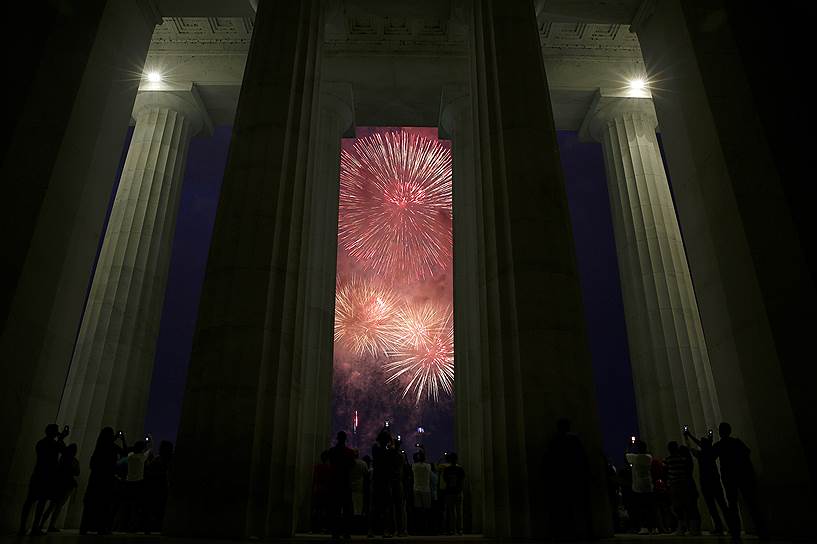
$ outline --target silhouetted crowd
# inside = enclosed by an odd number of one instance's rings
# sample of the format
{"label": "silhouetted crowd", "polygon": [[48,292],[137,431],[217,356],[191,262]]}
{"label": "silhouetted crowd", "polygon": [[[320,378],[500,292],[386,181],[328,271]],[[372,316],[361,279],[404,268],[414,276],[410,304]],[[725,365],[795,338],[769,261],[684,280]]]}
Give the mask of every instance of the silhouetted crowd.
{"label": "silhouetted crowd", "polygon": [[[349,538],[352,533],[384,536],[463,534],[466,474],[455,452],[446,453],[438,463],[429,463],[424,446],[418,443],[410,461],[400,440],[384,426],[366,457],[347,446],[347,434],[338,432],[335,445],[322,453],[313,471],[311,531],[331,534],[334,539]],[[718,429],[718,441],[711,430],[698,439],[684,426],[682,443],[669,441],[664,458],[650,451],[647,444],[633,436],[625,454],[626,462],[620,470],[608,462],[608,489],[615,532],[635,532],[646,535],[667,533],[700,535],[702,522],[698,504],[702,498],[712,522],[712,534],[721,535],[727,530],[738,541],[745,521],[760,539],[769,538],[758,499],[756,478],[747,445],[733,436],[730,424],[723,422]],[[149,533],[161,530],[167,496],[173,453],[173,444],[164,440],[154,454],[150,435],[128,447],[124,433],[105,426],[99,434],[91,457],[79,533],[107,534],[116,531]],[[543,455],[542,464],[548,471],[548,489],[543,489],[543,513],[552,536],[561,541],[591,537],[590,462],[578,436],[570,432],[570,421],[561,419]],[[75,499],[81,467],[76,444],[65,444],[70,428],[49,424],[35,448],[36,462],[21,515],[19,534],[40,535],[58,530],[56,524],[66,503]],[[33,507],[33,523],[29,525]]]}
{"label": "silhouetted crowd", "polygon": [[[614,513],[613,522],[618,532],[637,532],[641,534],[658,534],[667,533],[701,535],[701,516],[698,506],[699,498],[702,498],[712,522],[711,534],[722,536],[727,529],[734,540],[740,539],[742,528],[741,510],[751,521],[755,534],[762,539],[769,538],[758,501],[756,480],[748,446],[733,436],[731,426],[725,422],[718,427],[719,440],[714,442],[714,432],[710,430],[703,436],[697,439],[685,425],[683,431],[684,445],[674,441],[668,442],[665,458],[650,452],[647,444],[633,436],[626,457],[627,464],[619,470],[612,464],[608,465],[609,483],[609,494]],[[694,476],[695,460],[699,466],[697,485]]]}
{"label": "silhouetted crowd", "polygon": [[385,427],[378,435],[369,455],[360,458],[358,451],[347,447],[347,434],[338,432],[336,445],[321,454],[321,461],[314,466],[312,530],[317,533],[330,533],[334,539],[349,538],[353,532],[370,536],[381,535],[385,538],[408,535],[463,534],[463,505],[465,472],[454,452],[446,453],[439,463],[429,463],[423,446],[416,443],[411,464],[398,436],[393,436]]}
{"label": "silhouetted crowd", "polygon": [[[172,442],[162,441],[155,455],[150,435],[128,447],[124,432],[114,432],[113,428],[105,426],[100,433],[90,460],[87,486],[83,498],[83,510],[79,533],[109,534],[114,530],[149,533],[161,530],[168,490],[168,479],[173,453]],[[49,424],[45,430],[45,436],[35,444],[36,461],[21,515],[19,534],[42,535],[46,532],[57,532],[56,523],[65,504],[70,500],[76,500],[77,479],[81,471],[76,444],[65,445],[65,439],[70,433],[67,425],[61,431],[57,424]],[[32,506],[34,510],[33,524],[29,526]]]}

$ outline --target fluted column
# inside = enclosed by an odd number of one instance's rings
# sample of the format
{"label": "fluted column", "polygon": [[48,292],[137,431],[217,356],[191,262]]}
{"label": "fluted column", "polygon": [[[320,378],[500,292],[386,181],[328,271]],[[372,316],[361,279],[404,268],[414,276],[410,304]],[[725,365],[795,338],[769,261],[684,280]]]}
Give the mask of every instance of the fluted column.
{"label": "fluted column", "polygon": [[[322,38],[321,1],[315,0],[259,1],[211,243],[177,440],[178,445],[164,530],[166,534],[237,538],[292,535],[298,507],[298,489],[304,476],[301,465],[305,449],[311,451],[315,428],[311,418],[320,379],[303,360],[303,311],[306,274],[304,252],[313,243],[332,245],[335,238],[320,240],[303,236],[312,202],[308,194],[310,162],[317,128],[317,84]],[[230,469],[212,471],[214,465]]]}
{"label": "fluted column", "polygon": [[720,412],[704,335],[684,246],[655,131],[657,122],[651,98],[609,96],[601,92],[592,105],[580,132],[581,137],[599,140],[603,146],[631,360],[641,434],[655,452],[663,454],[667,441],[681,439],[682,425],[687,424],[699,434],[708,428],[715,428],[720,421]]}
{"label": "fluted column", "polygon": [[206,114],[193,86],[184,91],[143,91],[137,96],[133,112],[136,124],[116,194],[87,302],[60,408],[59,420],[72,425],[72,439],[80,445],[80,459],[88,459],[93,449],[96,435],[102,427],[110,425],[135,437],[141,434],[152,374],[154,358],[178,206],[190,139],[205,125]]}
{"label": "fluted column", "polygon": [[295,364],[301,364],[305,383],[309,383],[310,393],[300,407],[300,418],[303,428],[296,469],[300,474],[296,489],[296,516],[293,525],[299,531],[309,531],[311,519],[312,471],[315,461],[326,448],[330,435],[332,389],[334,309],[336,276],[341,138],[349,133],[354,121],[352,90],[350,84],[338,82],[322,82],[320,86],[318,125],[305,195],[304,239],[310,241],[303,246],[301,257],[304,272],[299,289],[304,303],[298,306],[297,325],[301,332],[300,342],[294,353]]}
{"label": "fluted column", "polygon": [[0,289],[0,420],[6,447],[0,449],[0,530],[16,529],[34,462],[32,447],[42,435],[43,425],[55,419],[68,370],[119,160],[139,81],[122,75],[139,71],[146,57],[155,24],[161,21],[154,0],[126,2],[83,2],[78,0],[58,3],[19,3],[39,15],[29,19],[38,21],[37,38],[44,46],[21,56],[34,61],[25,71],[12,95],[26,98],[14,103],[16,123],[7,131],[8,143],[1,170],[0,227],[4,241],[0,264],[4,280]]}
{"label": "fluted column", "polygon": [[485,486],[493,486],[493,479],[485,471],[485,461],[480,453],[483,442],[482,413],[483,406],[482,389],[482,365],[488,360],[482,356],[483,339],[480,332],[483,328],[485,297],[481,294],[480,285],[484,280],[484,257],[478,241],[483,240],[480,217],[482,201],[480,188],[477,182],[474,147],[473,99],[466,86],[444,88],[440,120],[441,136],[452,139],[453,206],[454,272],[454,337],[456,353],[455,378],[455,418],[457,451],[462,465],[468,468],[467,492],[470,496],[473,533],[483,533],[484,506],[490,503],[491,493],[486,493]]}
{"label": "fluted column", "polygon": [[[477,278],[485,306],[480,319],[481,355],[485,362],[468,370],[480,372],[481,390],[468,393],[481,395],[480,424],[484,441],[469,446],[482,453],[486,486],[483,532],[489,536],[543,539],[586,539],[610,534],[609,504],[605,497],[604,472],[593,383],[571,227],[545,70],[540,50],[533,3],[498,0],[474,0],[471,67],[473,103],[481,203],[476,226],[456,235],[458,245],[463,235],[473,235],[484,256],[484,267]],[[588,465],[580,472],[586,481],[576,485],[584,492],[569,507],[571,517],[546,515],[552,509],[543,490],[553,487],[552,467],[545,467],[542,461],[560,417],[568,417],[587,448]]]}

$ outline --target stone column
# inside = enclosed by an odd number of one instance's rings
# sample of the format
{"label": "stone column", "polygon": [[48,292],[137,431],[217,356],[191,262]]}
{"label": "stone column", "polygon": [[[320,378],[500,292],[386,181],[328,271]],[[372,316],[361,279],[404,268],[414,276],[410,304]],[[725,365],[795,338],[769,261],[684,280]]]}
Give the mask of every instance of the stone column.
{"label": "stone column", "polygon": [[751,449],[772,533],[804,537],[813,533],[810,513],[817,507],[817,472],[812,461],[817,455],[817,435],[812,431],[817,415],[811,384],[817,382],[817,366],[804,362],[803,353],[812,353],[811,339],[817,326],[817,291],[806,257],[814,249],[804,246],[792,217],[792,186],[804,187],[800,177],[786,178],[771,152],[768,141],[781,135],[767,133],[757,113],[756,92],[747,80],[745,66],[752,65],[735,44],[729,4],[719,0],[703,3],[674,0],[645,0],[631,26],[638,36],[648,76],[656,79],[653,97],[687,254],[706,335],[713,376],[723,417]]}
{"label": "stone column", "polygon": [[[124,430],[132,443],[141,436],[151,378],[178,207],[190,139],[210,122],[194,87],[187,84],[186,89],[139,92],[132,112],[136,124],[114,201],[86,306],[60,408],[58,420],[71,423],[73,440],[79,444],[79,459],[89,459],[98,433],[104,425]],[[79,500],[69,512],[70,521],[77,521]],[[83,484],[87,477],[87,471],[83,471]]]}
{"label": "stone column", "polygon": [[657,122],[651,98],[611,96],[600,91],[590,109],[580,131],[580,138],[600,141],[603,146],[625,314],[641,436],[656,454],[663,455],[668,441],[682,439],[682,425],[686,424],[700,436],[707,429],[717,428],[720,415],[706,344],[682,238],[656,135]]}
{"label": "stone column", "polygon": [[300,344],[296,346],[294,357],[296,364],[301,364],[305,383],[309,384],[311,390],[300,407],[301,431],[298,463],[296,469],[300,476],[297,483],[295,504],[297,517],[292,524],[299,532],[308,532],[311,528],[311,500],[314,462],[326,448],[330,437],[334,336],[334,309],[336,278],[341,137],[353,135],[354,110],[351,86],[347,83],[335,82],[321,82],[320,87],[318,124],[305,196],[304,233],[305,242],[301,257],[303,271],[299,287],[299,298],[303,303],[299,304],[296,325],[300,333]]}
{"label": "stone column", "polygon": [[455,419],[457,451],[462,465],[468,467],[467,492],[470,498],[473,533],[483,533],[485,487],[494,485],[490,478],[486,479],[485,469],[479,449],[472,449],[473,444],[483,443],[482,417],[481,413],[482,369],[483,364],[481,331],[485,305],[485,299],[479,288],[484,279],[484,256],[478,241],[483,240],[480,221],[482,198],[480,187],[477,181],[474,142],[473,99],[466,86],[444,88],[440,120],[441,136],[452,139],[454,268],[454,327],[456,356],[455,375]]}
{"label": "stone column", "polygon": [[[307,303],[302,288],[305,276],[303,251],[310,243],[335,244],[334,236],[324,240],[303,237],[311,203],[307,193],[310,151],[316,144],[318,98],[316,85],[322,39],[321,1],[313,0],[259,2],[212,239],[182,411],[174,473],[165,526],[165,534],[236,538],[292,535],[297,510],[303,448],[311,450],[317,423],[307,416],[324,379],[303,364],[296,353],[304,349],[298,315]],[[213,465],[231,468],[213,472]]]}
{"label": "stone column", "polygon": [[[19,111],[2,167],[3,196],[0,200],[0,222],[7,243],[0,259],[3,271],[10,274],[0,289],[0,376],[0,423],[6,445],[0,452],[0,527],[16,529],[34,460],[32,449],[47,422],[54,422],[71,358],[119,160],[138,85],[138,76],[148,50],[153,29],[160,18],[152,0],[128,2],[60,2],[50,36],[40,36],[42,47],[23,102],[14,105]],[[34,18],[47,26],[50,17]]]}
{"label": "stone column", "polygon": [[[570,222],[545,71],[540,50],[533,3],[498,0],[475,0],[471,64],[480,184],[482,197],[480,244],[485,263],[478,280],[485,303],[481,333],[481,391],[469,391],[468,395],[480,395],[482,443],[469,442],[461,447],[481,452],[486,482],[484,532],[490,536],[541,539],[583,539],[610,534],[609,509],[604,482],[605,474],[593,384]],[[542,461],[560,417],[568,417],[587,450],[588,465],[580,471],[587,480],[578,486],[587,493],[568,505],[569,515],[544,516],[551,506],[542,490],[552,487],[552,472]],[[471,234],[480,236],[479,226]]]}

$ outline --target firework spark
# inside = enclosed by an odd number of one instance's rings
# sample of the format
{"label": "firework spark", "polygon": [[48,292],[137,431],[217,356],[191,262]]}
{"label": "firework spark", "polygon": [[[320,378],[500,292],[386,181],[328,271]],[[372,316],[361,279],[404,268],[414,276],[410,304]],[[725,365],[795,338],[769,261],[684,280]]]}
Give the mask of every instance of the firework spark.
{"label": "firework spark", "polygon": [[390,132],[359,139],[349,151],[344,151],[341,156],[339,234],[339,242],[353,258],[367,270],[393,277],[423,280],[446,268],[451,260],[452,237],[451,232],[451,195],[452,187],[451,152],[439,142],[409,132]]}
{"label": "firework spark", "polygon": [[399,305],[398,298],[391,291],[359,278],[353,278],[337,285],[336,292],[334,340],[359,357],[367,353],[373,356],[384,355],[395,346],[397,339],[393,325]]}
{"label": "firework spark", "polygon": [[450,396],[453,390],[454,372],[453,314],[450,308],[442,310],[429,304],[418,307],[407,306],[399,312],[394,326],[395,334],[398,338],[397,347],[389,352],[392,360],[383,366],[388,376],[385,383],[400,381],[404,386],[402,395],[404,399],[411,391],[418,405],[424,393],[427,399],[437,402],[441,392]]}

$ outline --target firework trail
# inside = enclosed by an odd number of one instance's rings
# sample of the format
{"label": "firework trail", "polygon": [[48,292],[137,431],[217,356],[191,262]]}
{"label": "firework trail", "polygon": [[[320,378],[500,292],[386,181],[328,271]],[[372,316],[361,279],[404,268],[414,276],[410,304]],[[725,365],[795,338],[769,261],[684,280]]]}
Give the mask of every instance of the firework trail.
{"label": "firework trail", "polygon": [[451,152],[437,141],[408,132],[390,132],[359,139],[349,151],[344,151],[341,156],[339,232],[339,242],[364,269],[392,277],[421,280],[447,268],[451,260],[452,236],[451,225],[452,187]]}
{"label": "firework trail", "polygon": [[335,341],[357,356],[368,354],[373,356],[384,355],[396,344],[397,338],[393,323],[399,307],[399,300],[391,291],[359,278],[352,278],[351,280],[337,284],[336,291],[334,337]]}
{"label": "firework trail", "polygon": [[415,398],[415,404],[419,404],[424,392],[427,399],[437,402],[441,392],[449,396],[452,394],[454,377],[453,315],[450,308],[440,309],[430,304],[417,307],[408,306],[400,311],[394,324],[395,334],[398,338],[397,347],[388,352],[392,360],[383,366],[387,374],[386,383],[400,381],[404,386],[402,395],[404,399],[410,391]]}

